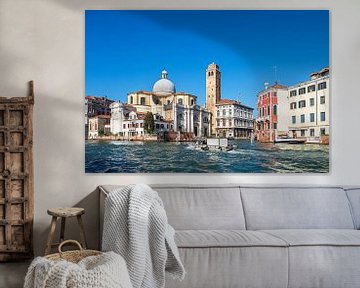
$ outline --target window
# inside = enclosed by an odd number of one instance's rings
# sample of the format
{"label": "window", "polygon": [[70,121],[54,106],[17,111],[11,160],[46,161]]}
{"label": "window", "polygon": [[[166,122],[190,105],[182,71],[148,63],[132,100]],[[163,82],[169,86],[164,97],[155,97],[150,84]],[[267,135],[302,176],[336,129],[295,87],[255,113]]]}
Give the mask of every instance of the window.
{"label": "window", "polygon": [[301,136],[304,137],[305,137],[305,130],[301,130]]}
{"label": "window", "polygon": [[305,123],[305,116],[303,113],[300,117],[301,119],[301,123]]}
{"label": "window", "polygon": [[194,99],[191,99],[191,105],[194,105]]}
{"label": "window", "polygon": [[277,123],[273,123],[273,128],[276,129],[277,129]]}
{"label": "window", "polygon": [[310,136],[313,137],[315,136],[315,130],[314,129],[310,129]]}
{"label": "window", "polygon": [[133,104],[133,96],[130,96],[130,104]]}
{"label": "window", "polygon": [[300,88],[299,91],[299,95],[305,94],[306,92],[306,88],[304,87],[302,88]]}
{"label": "window", "polygon": [[315,122],[315,114],[314,113],[310,113],[310,122]]}
{"label": "window", "polygon": [[218,109],[217,111],[217,115],[219,118],[220,114],[220,111]]}
{"label": "window", "polygon": [[320,131],[320,135],[322,136],[326,135],[326,131],[325,128],[321,128]]}
{"label": "window", "polygon": [[290,102],[290,109],[296,109],[296,102],[292,102],[291,104]]}
{"label": "window", "polygon": [[159,129],[159,124],[156,124],[156,129]]}
{"label": "window", "polygon": [[223,116],[227,115],[226,114],[226,110],[224,108],[223,110]]}
{"label": "window", "polygon": [[178,99],[178,104],[183,105],[183,99],[179,98],[181,99]]}
{"label": "window", "polygon": [[270,106],[268,104],[267,109],[267,115],[270,115]]}
{"label": "window", "polygon": [[292,90],[291,92],[290,90],[290,97],[296,96],[297,95],[297,91],[296,90]]}
{"label": "window", "polygon": [[307,107],[306,106],[306,101],[304,100],[300,101],[299,102],[299,108]]}
{"label": "window", "polygon": [[315,91],[315,85],[312,85],[308,86],[308,93],[311,92]]}
{"label": "window", "polygon": [[292,124],[296,124],[296,116],[292,116]]}
{"label": "window", "polygon": [[326,82],[322,82],[318,84],[318,90],[321,90],[326,89]]}
{"label": "window", "polygon": [[141,105],[145,105],[145,97],[141,97],[140,101],[141,99]]}
{"label": "window", "polygon": [[315,104],[314,98],[310,98],[310,106],[314,106]]}
{"label": "window", "polygon": [[325,96],[321,96],[320,99],[320,104],[325,104]]}
{"label": "window", "polygon": [[326,119],[326,117],[325,112],[321,112],[320,115],[320,119],[321,121],[325,121]]}
{"label": "window", "polygon": [[273,108],[273,114],[276,115],[277,115],[277,105],[274,105]]}

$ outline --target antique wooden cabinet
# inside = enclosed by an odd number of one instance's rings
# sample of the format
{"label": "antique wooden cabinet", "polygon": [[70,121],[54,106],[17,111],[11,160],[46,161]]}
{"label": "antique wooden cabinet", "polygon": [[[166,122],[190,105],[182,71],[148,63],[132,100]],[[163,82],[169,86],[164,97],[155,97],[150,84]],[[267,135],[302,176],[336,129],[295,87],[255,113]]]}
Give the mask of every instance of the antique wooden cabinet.
{"label": "antique wooden cabinet", "polygon": [[32,257],[33,251],[32,238],[33,216],[33,158],[32,154],[33,136],[33,127],[32,122],[33,114],[34,94],[33,81],[30,82],[29,96],[25,97],[0,97],[0,262],[28,258]]}

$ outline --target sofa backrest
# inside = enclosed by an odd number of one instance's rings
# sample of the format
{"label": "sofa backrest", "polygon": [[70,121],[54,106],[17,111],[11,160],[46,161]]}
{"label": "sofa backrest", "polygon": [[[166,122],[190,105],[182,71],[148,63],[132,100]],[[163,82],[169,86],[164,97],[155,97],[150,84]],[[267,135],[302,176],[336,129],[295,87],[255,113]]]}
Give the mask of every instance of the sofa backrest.
{"label": "sofa backrest", "polygon": [[[360,229],[360,188],[346,191],[338,187],[285,187],[255,186],[256,187],[233,185],[183,185],[151,185],[152,188],[158,192],[163,201],[169,222],[177,230],[232,230],[293,229],[355,229]],[[110,193],[121,186],[108,185],[100,187],[106,193]]]}
{"label": "sofa backrest", "polygon": [[352,210],[354,218],[356,229],[360,229],[360,188],[349,188],[344,190],[346,191],[346,192],[351,205]]}
{"label": "sofa backrest", "polygon": [[169,223],[177,230],[245,230],[245,223],[239,187],[221,187],[189,186],[177,187],[151,186],[157,191],[163,202],[168,218]]}
{"label": "sofa backrest", "polygon": [[241,196],[243,204],[247,230],[278,229],[353,229],[355,228],[349,201],[345,192],[342,188],[320,188],[308,187],[296,188],[274,187],[241,187]]}

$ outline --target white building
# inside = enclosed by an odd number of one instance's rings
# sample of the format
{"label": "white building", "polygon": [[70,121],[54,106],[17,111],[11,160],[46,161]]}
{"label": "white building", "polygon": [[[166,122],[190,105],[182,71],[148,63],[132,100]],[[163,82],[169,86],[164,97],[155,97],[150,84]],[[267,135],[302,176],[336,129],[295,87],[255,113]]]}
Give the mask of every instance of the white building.
{"label": "white building", "polygon": [[248,107],[236,101],[227,99],[221,99],[215,104],[216,108],[216,136],[221,137],[248,138],[250,137],[253,132],[254,127],[253,108]]}
{"label": "white building", "polygon": [[[121,135],[128,137],[136,137],[143,136],[147,133],[145,133],[144,125],[146,113],[140,112],[130,111],[126,118],[122,119],[122,124]],[[154,133],[161,136],[161,133],[170,131],[173,127],[172,121],[166,121],[160,114],[153,115],[154,119]]]}
{"label": "white building", "polygon": [[311,74],[311,80],[297,84],[289,87],[288,90],[289,131],[291,132],[293,137],[306,137],[308,142],[320,142],[320,136],[327,135],[329,134],[330,121],[329,122],[330,115],[329,94],[329,69],[324,67],[321,71]]}

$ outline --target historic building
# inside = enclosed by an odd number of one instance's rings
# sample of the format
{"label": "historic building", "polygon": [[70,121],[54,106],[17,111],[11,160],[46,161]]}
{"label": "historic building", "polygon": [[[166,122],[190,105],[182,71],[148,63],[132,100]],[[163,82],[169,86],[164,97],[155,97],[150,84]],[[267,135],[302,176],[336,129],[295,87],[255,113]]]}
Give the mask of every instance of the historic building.
{"label": "historic building", "polygon": [[91,118],[98,115],[110,115],[111,111],[110,106],[114,101],[105,97],[89,96],[85,96],[85,139],[88,139],[89,135],[89,118]]}
{"label": "historic building", "polygon": [[[99,115],[89,118],[89,120],[88,139],[95,139],[105,134],[106,132],[110,132],[110,125],[109,127],[110,121],[110,115]],[[107,130],[108,127],[108,131]]]}
{"label": "historic building", "polygon": [[[287,107],[285,104],[287,100],[287,87],[275,82],[275,84],[271,86],[265,85],[265,89],[258,94],[257,99],[257,113],[256,126],[257,134],[256,136],[258,141],[263,142],[275,142],[277,135],[277,130],[285,131],[289,130],[286,124]],[[279,107],[279,102],[285,103]]]}
{"label": "historic building", "polygon": [[329,118],[330,114],[329,105],[329,68],[325,68],[320,71],[310,74],[310,80],[287,87],[276,83],[258,94],[258,100],[257,104],[258,114],[256,122],[257,124],[257,139],[262,142],[274,142],[279,138],[287,137],[292,138],[305,138],[307,143],[321,143],[321,136],[329,134]]}
{"label": "historic building", "polygon": [[221,73],[217,64],[213,63],[212,63],[208,65],[206,72],[206,109],[212,113],[211,127],[211,133],[212,135],[216,135],[216,105],[221,99]]}
{"label": "historic building", "polygon": [[[169,131],[184,133],[189,133],[196,137],[210,136],[210,127],[211,113],[204,108],[197,105],[197,96],[183,92],[176,92],[175,84],[168,79],[168,73],[164,70],[161,74],[161,78],[154,84],[151,92],[147,91],[139,91],[128,93],[128,110],[132,110],[143,113],[150,112],[154,115],[159,115],[165,122],[169,124]],[[111,129],[112,133],[120,133],[123,126],[122,122],[128,118],[126,110],[122,104],[113,104],[112,109]]]}
{"label": "historic building", "polygon": [[330,121],[329,88],[329,68],[325,68],[320,71],[311,74],[309,81],[302,82],[289,87],[288,108],[289,114],[288,118],[289,122],[289,130],[292,134],[293,137],[305,137],[308,142],[321,142],[320,137],[329,134]]}
{"label": "historic building", "polygon": [[221,99],[216,104],[216,136],[221,137],[248,138],[250,138],[253,132],[254,128],[253,108],[244,105],[237,101],[226,99]]}

